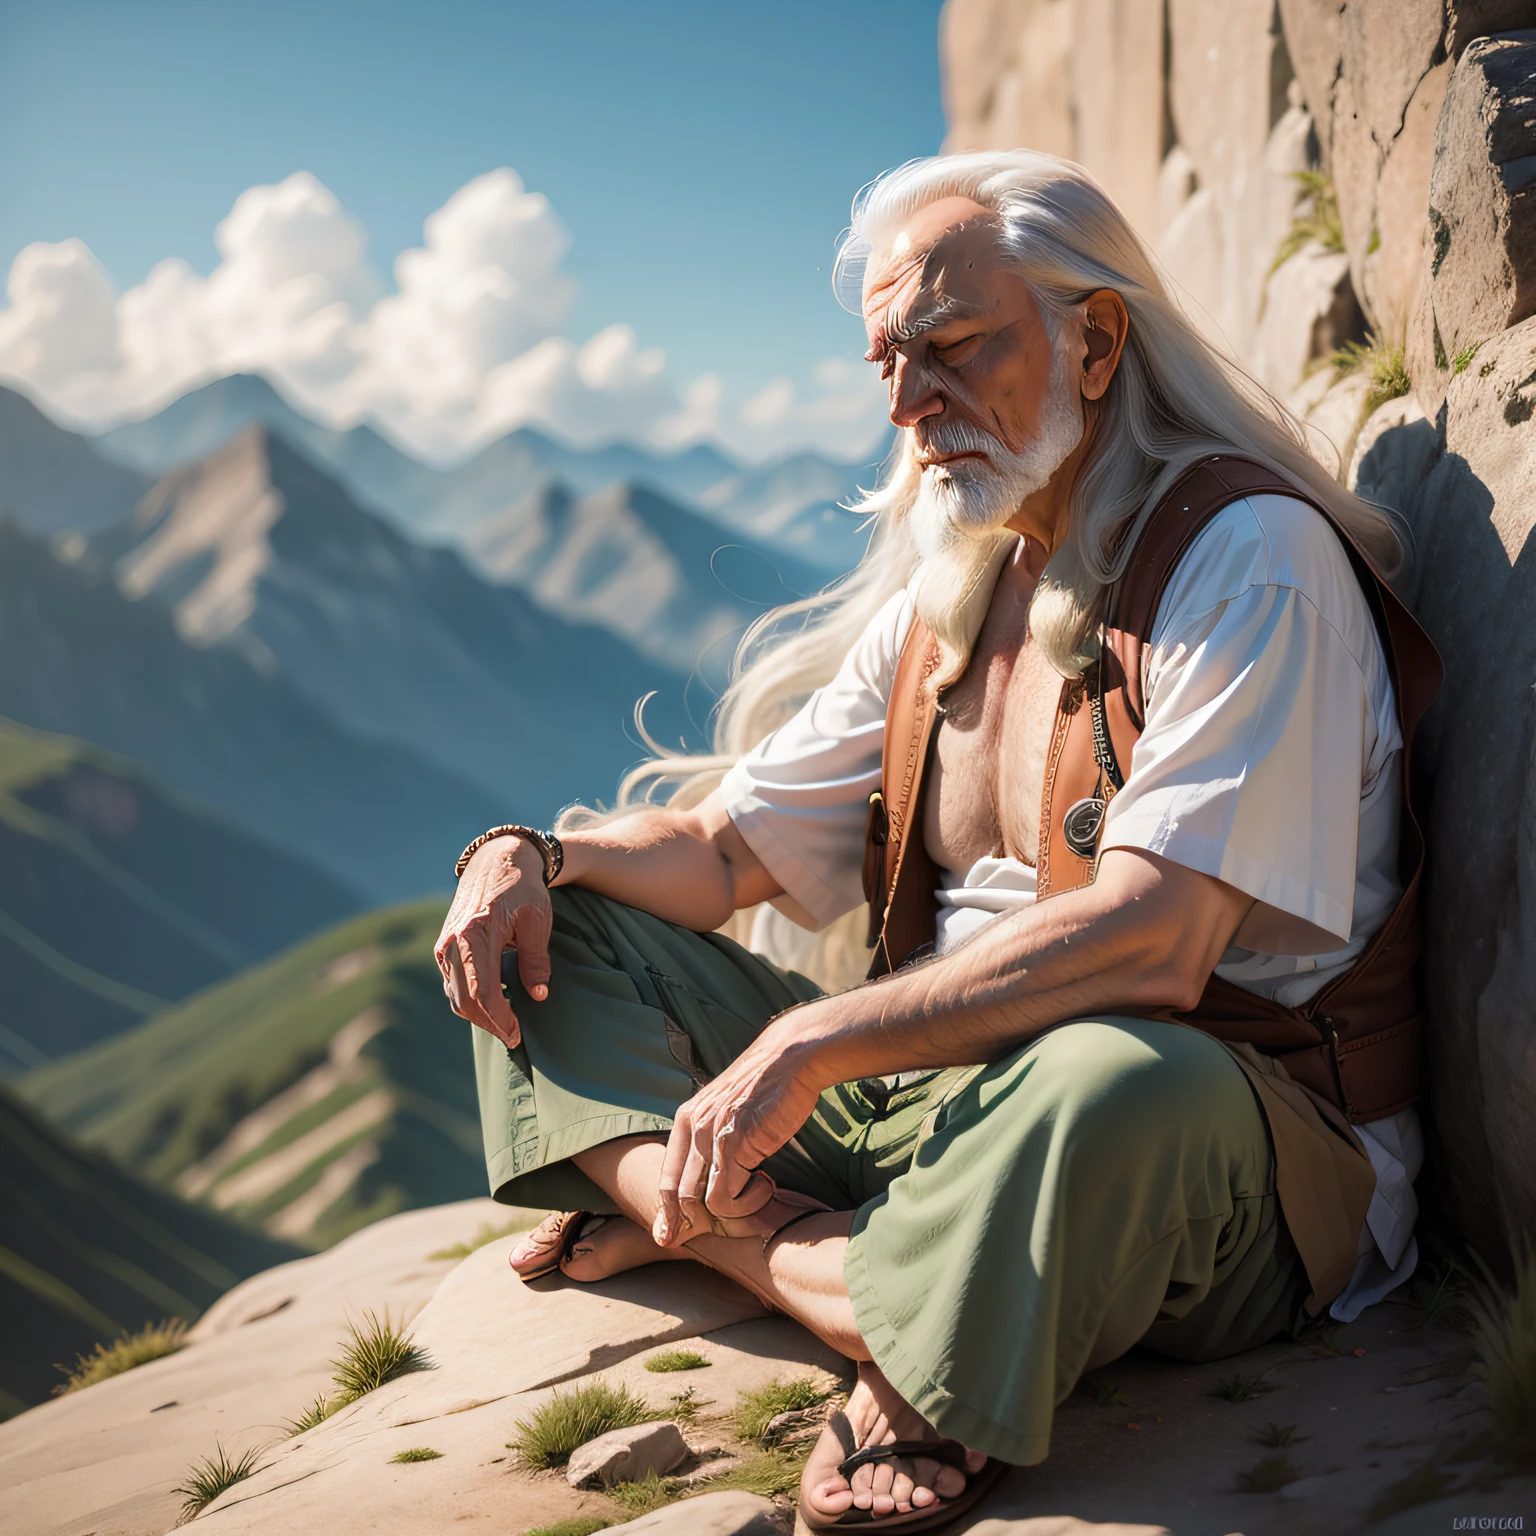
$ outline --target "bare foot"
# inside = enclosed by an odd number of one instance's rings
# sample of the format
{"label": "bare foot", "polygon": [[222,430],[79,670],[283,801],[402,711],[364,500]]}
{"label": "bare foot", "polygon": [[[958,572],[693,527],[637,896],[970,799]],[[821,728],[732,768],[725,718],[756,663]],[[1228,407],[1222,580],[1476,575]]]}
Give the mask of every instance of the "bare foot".
{"label": "bare foot", "polygon": [[[848,1455],[830,1425],[822,1434],[809,1459],[800,1484],[802,1511],[815,1528],[832,1524],[852,1507],[869,1512],[874,1519],[928,1509],[940,1500],[957,1498],[968,1486],[962,1469],[923,1457],[885,1461],[857,1468],[850,1483],[837,1470]],[[859,1448],[889,1444],[904,1440],[939,1440],[937,1432],[895,1392],[877,1366],[861,1362],[858,1381],[844,1409]],[[967,1452],[966,1469],[978,1473],[987,1460],[981,1452]]]}
{"label": "bare foot", "polygon": [[596,1281],[631,1268],[658,1261],[685,1258],[690,1255],[659,1248],[645,1229],[622,1217],[579,1212],[553,1212],[534,1230],[524,1235],[508,1254],[511,1268],[526,1280],[541,1278],[558,1268],[569,1277],[582,1282]]}
{"label": "bare foot", "polygon": [[560,1268],[569,1279],[585,1283],[600,1280],[629,1269],[660,1261],[689,1260],[692,1256],[683,1251],[664,1248],[655,1243],[649,1231],[623,1216],[595,1216],[590,1218]]}

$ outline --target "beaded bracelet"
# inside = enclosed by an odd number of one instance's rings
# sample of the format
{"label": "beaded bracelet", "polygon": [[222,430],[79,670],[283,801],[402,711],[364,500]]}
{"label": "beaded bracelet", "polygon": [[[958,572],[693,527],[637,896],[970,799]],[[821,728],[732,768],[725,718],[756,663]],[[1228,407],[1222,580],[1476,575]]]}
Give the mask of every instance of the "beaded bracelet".
{"label": "beaded bracelet", "polygon": [[459,857],[455,867],[455,878],[461,878],[472,856],[488,842],[505,835],[516,835],[533,843],[540,851],[544,864],[544,883],[548,887],[562,870],[564,861],[563,845],[557,835],[550,831],[541,830],[517,824],[509,824],[494,827],[481,834],[466,847]]}

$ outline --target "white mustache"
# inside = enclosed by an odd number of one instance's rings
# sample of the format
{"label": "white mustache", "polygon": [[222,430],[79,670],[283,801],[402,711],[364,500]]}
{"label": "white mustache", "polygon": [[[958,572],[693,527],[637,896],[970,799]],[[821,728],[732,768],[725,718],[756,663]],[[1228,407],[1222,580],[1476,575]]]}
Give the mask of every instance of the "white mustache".
{"label": "white mustache", "polygon": [[1007,451],[998,439],[991,434],[960,420],[937,423],[923,434],[918,445],[923,451],[946,454],[981,453],[990,456]]}

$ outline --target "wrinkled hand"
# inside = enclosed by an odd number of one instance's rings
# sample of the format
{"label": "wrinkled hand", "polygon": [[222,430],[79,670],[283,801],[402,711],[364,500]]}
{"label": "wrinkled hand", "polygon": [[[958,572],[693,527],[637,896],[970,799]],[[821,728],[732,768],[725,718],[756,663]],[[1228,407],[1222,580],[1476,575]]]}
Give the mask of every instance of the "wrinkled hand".
{"label": "wrinkled hand", "polygon": [[654,1238],[663,1247],[677,1246],[693,1234],[683,1206],[699,1207],[721,1218],[753,1214],[773,1197],[773,1181],[756,1171],[761,1163],[789,1142],[810,1116],[820,1090],[803,1066],[795,1011],[770,1025],[748,1050],[678,1110],[670,1136],[660,1181],[660,1205],[653,1229]]}
{"label": "wrinkled hand", "polygon": [[531,999],[545,1001],[551,971],[548,948],[552,919],[550,899],[543,882],[544,861],[538,846],[510,834],[481,846],[466,866],[434,952],[454,1012],[514,1048],[521,1040],[519,1023],[501,988],[501,957],[506,949],[516,947],[519,978]]}

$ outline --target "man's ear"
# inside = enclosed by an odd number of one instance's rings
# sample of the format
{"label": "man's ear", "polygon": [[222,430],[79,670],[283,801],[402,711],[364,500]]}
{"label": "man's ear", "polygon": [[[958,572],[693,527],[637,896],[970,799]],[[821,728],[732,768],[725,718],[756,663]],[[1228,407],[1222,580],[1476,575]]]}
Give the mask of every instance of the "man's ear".
{"label": "man's ear", "polygon": [[1101,289],[1089,296],[1083,304],[1083,317],[1085,348],[1081,389],[1085,399],[1097,401],[1103,396],[1118,366],[1128,332],[1129,318],[1123,298],[1113,289]]}

